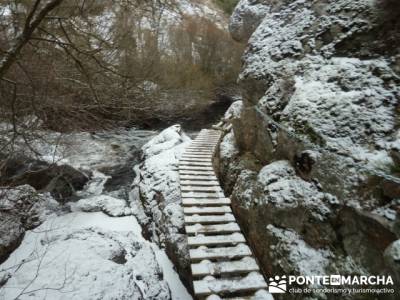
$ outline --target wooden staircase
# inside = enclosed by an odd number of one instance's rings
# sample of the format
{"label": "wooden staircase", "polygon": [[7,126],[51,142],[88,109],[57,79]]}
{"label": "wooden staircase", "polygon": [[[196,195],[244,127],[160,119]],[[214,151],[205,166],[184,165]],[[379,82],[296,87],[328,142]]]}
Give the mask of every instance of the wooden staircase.
{"label": "wooden staircase", "polygon": [[258,299],[272,299],[272,297],[260,297],[260,293],[266,294],[267,285],[256,261],[237,223],[230,206],[230,199],[225,197],[214,171],[213,166],[213,158],[217,147],[221,138],[222,132],[218,130],[202,130],[180,159],[179,168],[181,192],[186,230],[190,254],[194,293],[198,299],[253,299],[256,293]]}

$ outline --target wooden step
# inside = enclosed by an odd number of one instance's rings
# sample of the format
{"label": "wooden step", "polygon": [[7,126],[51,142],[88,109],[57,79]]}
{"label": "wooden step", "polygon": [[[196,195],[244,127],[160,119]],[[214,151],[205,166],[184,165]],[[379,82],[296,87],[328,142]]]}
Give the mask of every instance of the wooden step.
{"label": "wooden step", "polygon": [[184,216],[184,220],[186,224],[198,224],[196,223],[203,224],[213,224],[224,223],[235,222],[235,217],[231,214],[227,213],[223,215],[186,215]]}
{"label": "wooden step", "polygon": [[241,258],[247,256],[251,256],[252,253],[249,247],[245,244],[239,244],[232,247],[227,247],[209,248],[202,246],[196,249],[190,249],[189,251],[190,257],[192,261],[199,261],[207,259],[209,260],[222,259],[230,259]]}
{"label": "wooden step", "polygon": [[181,187],[181,191],[184,192],[205,192],[210,193],[208,192],[219,193],[223,193],[222,189],[218,186],[188,186],[182,185]]}
{"label": "wooden step", "polygon": [[192,141],[194,141],[198,139],[214,139],[218,140],[221,139],[221,135],[204,134],[203,134],[199,135]]}
{"label": "wooden step", "polygon": [[205,236],[199,235],[191,237],[190,235],[188,238],[188,245],[192,247],[196,246],[200,246],[204,245],[205,246],[218,245],[222,246],[223,245],[236,245],[240,243],[245,243],[245,239],[243,235],[240,233],[232,233],[234,234],[227,235]]}
{"label": "wooden step", "polygon": [[229,205],[231,204],[231,200],[228,198],[207,199],[201,198],[203,199],[186,198],[184,199],[182,199],[182,204],[185,206],[212,206]]}
{"label": "wooden step", "polygon": [[206,180],[202,181],[190,180],[180,180],[180,185],[183,186],[218,186],[218,187],[220,186],[218,181],[216,180]]}
{"label": "wooden step", "polygon": [[188,155],[183,155],[181,158],[181,160],[188,161],[196,160],[205,161],[211,161],[211,163],[213,159],[212,155],[194,155],[186,156]]}
{"label": "wooden step", "polygon": [[187,170],[183,169],[185,170],[178,170],[180,175],[188,175],[205,176],[215,176],[215,173],[213,171],[201,170]]}
{"label": "wooden step", "polygon": [[210,199],[221,198],[225,197],[224,193],[222,192],[213,192],[215,193],[209,192],[211,193],[203,192],[182,192],[181,195],[182,198],[200,198],[205,199],[209,198]]}
{"label": "wooden step", "polygon": [[205,214],[219,214],[232,213],[230,206],[221,206],[217,207],[213,206],[211,207],[203,206],[199,207],[197,206],[194,206],[190,207],[184,207],[184,209],[183,209],[185,214],[200,214],[198,215]]}
{"label": "wooden step", "polygon": [[190,149],[186,149],[188,150],[185,152],[187,155],[191,155],[195,154],[200,155],[208,155],[213,156],[215,149],[205,149],[194,148]]}
{"label": "wooden step", "polygon": [[195,151],[213,151],[216,146],[217,145],[207,145],[191,144],[186,148],[188,152]]}
{"label": "wooden step", "polygon": [[187,226],[185,227],[187,235],[188,234],[200,234],[204,233],[211,234],[215,233],[222,234],[227,234],[236,232],[240,232],[240,229],[237,223],[228,223],[224,224],[204,225],[198,224]]}
{"label": "wooden step", "polygon": [[208,171],[190,170],[179,170],[179,174],[182,175],[194,175],[199,177],[208,177],[212,176],[216,178],[214,172]]}
{"label": "wooden step", "polygon": [[209,171],[214,171],[214,169],[210,166],[211,167],[195,166],[179,165],[179,169],[182,170],[192,170]]}
{"label": "wooden step", "polygon": [[213,159],[215,151],[214,150],[205,152],[203,151],[194,151],[193,149],[193,152],[187,152],[187,155],[183,157],[201,158],[212,159]]}
{"label": "wooden step", "polygon": [[186,153],[189,154],[202,154],[211,155],[209,156],[213,157],[216,149],[214,148],[188,148]]}
{"label": "wooden step", "polygon": [[219,296],[215,297],[212,296],[214,295],[211,295],[204,300],[208,300],[255,300],[274,300],[273,296],[268,292],[264,289],[261,289],[254,292],[245,293],[248,295],[244,296],[242,296],[236,297],[238,296],[226,297],[220,298]]}
{"label": "wooden step", "polygon": [[201,280],[197,280],[193,282],[194,291],[197,296],[207,296],[211,294],[230,293],[230,294],[247,292],[258,291],[256,290],[267,288],[267,285],[265,281],[263,276],[257,272],[252,272],[246,276],[239,279],[219,279],[209,278]]}
{"label": "wooden step", "polygon": [[198,163],[207,163],[212,164],[212,157],[196,158],[191,158],[181,157],[182,158],[178,161],[181,163],[183,162],[185,163],[189,163],[193,162]]}
{"label": "wooden step", "polygon": [[249,273],[255,271],[259,271],[259,268],[254,258],[248,257],[244,257],[243,259],[223,262],[216,262],[204,261],[196,264],[192,264],[191,267],[193,276],[197,276],[218,275],[233,274],[237,275],[238,274]]}
{"label": "wooden step", "polygon": [[208,167],[212,168],[213,166],[211,162],[199,161],[190,161],[180,160],[179,165],[180,166],[201,166]]}
{"label": "wooden step", "polygon": [[218,182],[218,180],[215,174],[209,175],[185,175],[180,172],[180,182],[184,182],[188,181],[193,182]]}
{"label": "wooden step", "polygon": [[183,154],[182,155],[183,159],[185,157],[193,158],[196,158],[201,157],[201,158],[205,157],[208,158],[212,158],[212,156],[210,154],[202,152],[194,151],[188,151]]}
{"label": "wooden step", "polygon": [[212,163],[213,159],[211,156],[206,156],[208,157],[193,157],[191,158],[181,157],[182,158],[178,161],[181,162],[201,162]]}

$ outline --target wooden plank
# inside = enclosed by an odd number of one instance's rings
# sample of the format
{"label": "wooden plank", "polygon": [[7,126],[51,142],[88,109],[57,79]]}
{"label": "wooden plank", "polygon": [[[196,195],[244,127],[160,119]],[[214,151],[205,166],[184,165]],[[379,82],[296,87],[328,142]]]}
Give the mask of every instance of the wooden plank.
{"label": "wooden plank", "polygon": [[197,182],[201,181],[206,182],[213,182],[218,181],[217,177],[214,174],[210,175],[206,176],[208,175],[185,175],[181,173],[180,174],[180,178],[181,182],[191,181],[193,182]]}
{"label": "wooden plank", "polygon": [[219,140],[220,139],[203,139],[199,140],[198,139],[194,140],[191,144],[195,144],[198,143],[196,144],[202,143],[214,145],[218,144]]}
{"label": "wooden plank", "polygon": [[222,247],[214,248],[200,247],[197,249],[190,249],[189,251],[190,257],[192,261],[200,261],[205,259],[212,260],[225,258],[228,259],[232,259],[239,258],[252,255],[250,248],[245,244],[239,244],[233,247]]}
{"label": "wooden plank", "polygon": [[224,215],[186,215],[184,216],[184,220],[186,224],[198,224],[196,223],[203,224],[213,224],[222,223],[235,222],[235,217],[231,214],[226,214]]}
{"label": "wooden plank", "polygon": [[180,160],[200,160],[211,161],[212,163],[213,157],[214,156],[206,154],[204,155],[192,154],[190,155],[183,155]]}
{"label": "wooden plank", "polygon": [[181,195],[182,198],[200,198],[205,199],[209,198],[210,199],[219,198],[223,198],[226,196],[221,192],[208,192],[210,193],[204,192],[182,192]]}
{"label": "wooden plank", "polygon": [[214,151],[208,152],[199,152],[195,151],[197,152],[186,152],[186,154],[184,154],[183,158],[200,158],[213,159],[214,157]]}
{"label": "wooden plank", "polygon": [[212,169],[213,165],[211,162],[199,161],[190,161],[180,160],[179,165],[180,166],[198,166],[211,167]]}
{"label": "wooden plank", "polygon": [[216,174],[212,171],[208,171],[190,170],[179,170],[179,172],[180,176],[185,175],[198,176],[199,178],[202,177],[211,177],[209,176],[216,178],[215,175]]}
{"label": "wooden plank", "polygon": [[188,234],[197,234],[206,233],[210,234],[214,233],[223,234],[227,234],[236,232],[240,232],[240,229],[237,223],[225,223],[227,224],[222,224],[204,225],[198,224],[187,226],[185,227],[187,235]]}
{"label": "wooden plank", "polygon": [[214,145],[206,145],[202,143],[192,143],[186,148],[187,150],[194,149],[201,149],[206,150],[213,149],[217,146],[213,144]]}
{"label": "wooden plank", "polygon": [[193,148],[189,149],[184,153],[188,154],[192,154],[207,155],[213,157],[214,153],[215,153],[215,149],[202,149],[196,148]]}
{"label": "wooden plank", "polygon": [[220,186],[219,182],[216,180],[207,180],[201,181],[191,180],[187,180],[181,179],[180,181],[180,185],[183,186]]}
{"label": "wooden plank", "polygon": [[200,206],[214,206],[225,205],[229,205],[231,204],[231,200],[228,198],[207,199],[199,199],[189,198],[186,198],[182,199],[182,204],[185,206],[195,206],[193,205]]}
{"label": "wooden plank", "polygon": [[184,158],[186,157],[193,158],[202,158],[204,157],[209,158],[213,158],[213,156],[208,153],[193,151],[187,151],[182,154],[183,159]]}
{"label": "wooden plank", "polygon": [[189,166],[183,165],[179,165],[179,169],[182,170],[192,170],[209,171],[213,171],[215,170],[211,167],[195,166]]}
{"label": "wooden plank", "polygon": [[201,162],[211,162],[212,164],[213,158],[213,157],[209,155],[205,155],[203,156],[182,156],[180,159],[180,161],[187,161],[192,162],[190,161]]}
{"label": "wooden plank", "polygon": [[240,233],[232,233],[234,234],[227,235],[205,236],[199,235],[191,237],[190,235],[188,238],[188,245],[192,247],[196,246],[200,246],[205,245],[203,246],[220,245],[236,245],[240,243],[244,243],[246,242],[244,236]]}
{"label": "wooden plank", "polygon": [[182,185],[181,187],[181,191],[184,192],[208,192],[219,193],[223,193],[222,189],[218,186],[188,186]]}
{"label": "wooden plank", "polygon": [[200,163],[198,162],[207,163],[212,163],[213,160],[212,157],[208,156],[206,157],[182,157],[181,156],[180,163],[185,162],[185,163],[187,162],[191,163],[190,162]]}
{"label": "wooden plank", "polygon": [[259,268],[254,258],[250,257],[245,257],[239,260],[222,262],[212,262],[206,261],[199,263],[191,265],[192,272],[193,276],[221,275],[230,274],[238,274],[249,273],[255,271],[259,271]]}
{"label": "wooden plank", "polygon": [[221,137],[222,133],[220,132],[208,132],[206,133],[199,133],[196,138],[201,137]]}
{"label": "wooden plank", "polygon": [[195,206],[191,207],[184,207],[184,209],[183,209],[185,214],[200,214],[198,215],[205,214],[219,214],[232,213],[230,206],[223,206],[217,207],[213,206],[211,207],[203,206],[201,207]]}
{"label": "wooden plank", "polygon": [[213,297],[212,295],[206,298],[205,300],[230,300],[262,300],[260,299],[268,300],[272,300],[274,299],[270,293],[268,293],[265,289],[261,289],[254,292],[245,293],[249,295],[236,297],[235,296],[231,297],[225,297],[221,298],[217,296],[217,298],[211,298]]}
{"label": "wooden plank", "polygon": [[214,151],[216,147],[207,147],[201,146],[203,147],[195,146],[188,146],[186,149],[186,154],[196,152],[202,153],[207,152],[212,152]]}
{"label": "wooden plank", "polygon": [[197,280],[193,282],[194,291],[197,296],[207,296],[211,294],[229,293],[233,294],[235,293],[256,291],[262,289],[267,288],[267,285],[265,281],[263,276],[257,272],[252,272],[246,276],[239,279],[215,279],[211,278],[209,279]]}
{"label": "wooden plank", "polygon": [[213,149],[217,146],[214,144],[197,143],[191,143],[188,147],[187,149],[203,149],[210,150],[208,149]]}

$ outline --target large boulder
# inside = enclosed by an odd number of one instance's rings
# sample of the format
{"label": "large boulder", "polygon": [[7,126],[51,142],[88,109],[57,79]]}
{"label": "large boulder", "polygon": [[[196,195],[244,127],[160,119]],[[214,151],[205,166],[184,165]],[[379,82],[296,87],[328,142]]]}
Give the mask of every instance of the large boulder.
{"label": "large boulder", "polygon": [[268,4],[269,1],[263,0],[240,0],[233,13],[229,24],[229,28],[232,36],[236,41],[241,42],[247,42],[251,35],[256,29],[265,16],[269,12],[270,8]]}
{"label": "large boulder", "polygon": [[17,186],[27,184],[42,192],[50,192],[53,197],[62,202],[64,202],[70,197],[74,195],[76,191],[81,190],[89,180],[89,177],[85,174],[68,165],[60,165],[50,164],[44,161],[34,159],[24,156],[16,156],[7,158],[1,161],[0,185],[5,186]]}
{"label": "large boulder", "polygon": [[24,235],[25,231],[32,229],[40,225],[45,220],[47,215],[51,213],[58,208],[58,204],[50,195],[38,193],[35,189],[28,185],[25,185],[14,188],[0,190],[0,263],[2,263],[19,245]]}

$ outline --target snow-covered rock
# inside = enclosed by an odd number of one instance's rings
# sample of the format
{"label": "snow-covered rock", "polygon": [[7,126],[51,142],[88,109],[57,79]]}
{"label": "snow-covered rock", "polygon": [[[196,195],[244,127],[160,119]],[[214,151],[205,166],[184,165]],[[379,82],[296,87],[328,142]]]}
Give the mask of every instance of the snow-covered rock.
{"label": "snow-covered rock", "polygon": [[45,221],[47,217],[59,209],[59,204],[48,194],[44,194],[38,193],[35,189],[28,185],[24,185],[14,188],[0,190],[0,263],[5,260],[12,251],[17,248],[23,237],[26,230],[32,229],[38,226]]}
{"label": "snow-covered rock", "polygon": [[384,255],[385,257],[385,262],[387,266],[391,269],[393,273],[396,278],[396,281],[399,282],[400,280],[400,240],[397,240],[391,244],[385,251]]}
{"label": "snow-covered rock", "polygon": [[276,246],[272,247],[274,251],[282,253],[283,252],[287,252],[287,261],[283,262],[280,262],[280,266],[282,266],[286,273],[290,274],[294,272],[303,276],[324,275],[328,273],[327,268],[333,255],[329,249],[315,249],[302,240],[300,236],[295,232],[296,231],[278,228],[272,225],[268,225],[267,230],[279,241]]}
{"label": "snow-covered rock", "polygon": [[97,212],[101,211],[105,213],[110,216],[117,217],[130,215],[132,213],[130,208],[126,200],[122,199],[115,198],[107,195],[101,195],[79,200],[77,203],[70,204],[73,211],[93,212]]}
{"label": "snow-covered rock", "polygon": [[233,13],[230,20],[229,29],[234,39],[241,42],[245,42],[249,39],[251,35],[258,26],[265,16],[270,9],[270,7],[268,4],[269,1],[263,0],[240,0]]}
{"label": "snow-covered rock", "polygon": [[167,282],[163,280],[163,270],[159,264],[155,253],[156,249],[140,235],[140,227],[133,217],[111,218],[101,213],[76,213],[50,219],[35,230],[27,233],[21,245],[0,268],[0,274],[8,279],[0,292],[0,297],[7,299],[13,299],[18,296],[18,299],[172,299]]}
{"label": "snow-covered rock", "polygon": [[314,217],[321,220],[326,219],[331,212],[330,208],[328,206],[334,197],[334,196],[323,193],[318,190],[318,186],[314,183],[305,181],[296,175],[295,169],[290,164],[288,161],[276,161],[262,168],[258,175],[257,181],[263,187],[263,196],[257,200],[266,204],[270,201],[274,206],[278,208],[296,207],[300,205],[304,205],[311,210]]}
{"label": "snow-covered rock", "polygon": [[136,207],[133,211],[144,228],[146,233],[150,239],[166,249],[168,255],[174,262],[178,269],[180,274],[188,274],[185,279],[189,281],[190,271],[188,268],[188,254],[184,229],[183,211],[181,205],[178,166],[179,159],[189,144],[191,140],[183,131],[179,125],[175,125],[166,129],[143,146],[144,160],[142,164],[138,167],[136,176],[131,194],[131,207]]}
{"label": "snow-covered rock", "polygon": [[[263,267],[270,272],[279,273],[292,262],[292,254],[297,252],[305,260],[311,259],[310,266],[322,266],[330,272],[346,273],[353,265],[355,270],[372,274],[387,272],[383,258],[384,250],[399,237],[397,200],[400,196],[400,185],[388,177],[376,176],[377,172],[399,177],[400,158],[398,144],[398,105],[400,98],[400,61],[398,5],[393,1],[346,0],[282,1],[242,0],[235,10],[230,27],[233,38],[244,41],[248,39],[248,46],[243,58],[243,68],[238,80],[242,89],[243,105],[239,116],[232,121],[233,130],[225,136],[220,148],[222,181],[227,192],[232,192],[233,208]],[[323,261],[316,258],[322,249],[330,252]],[[302,254],[307,247],[307,253],[314,253],[313,259]]]}

